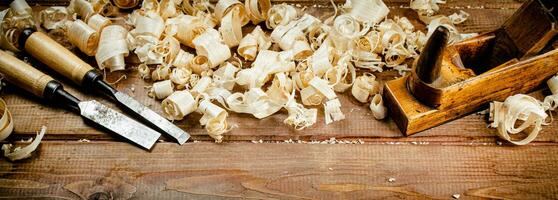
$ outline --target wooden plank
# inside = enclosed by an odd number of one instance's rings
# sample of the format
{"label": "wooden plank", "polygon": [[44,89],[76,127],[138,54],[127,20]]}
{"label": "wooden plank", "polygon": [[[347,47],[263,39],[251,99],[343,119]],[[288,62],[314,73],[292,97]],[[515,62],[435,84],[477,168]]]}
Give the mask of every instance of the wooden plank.
{"label": "wooden plank", "polygon": [[[332,137],[343,138],[366,138],[381,142],[386,138],[398,138],[403,136],[389,119],[387,122],[374,120],[368,111],[367,106],[357,102],[348,94],[340,94],[344,112],[348,119],[325,126],[322,115],[319,116],[319,121],[312,127],[303,131],[296,131],[281,123],[286,117],[285,111],[262,120],[258,120],[243,114],[231,114],[230,122],[239,126],[226,135],[226,140],[282,140],[289,139],[320,140]],[[43,125],[47,125],[49,129],[46,139],[112,139],[111,136],[86,126],[80,117],[59,108],[41,105],[42,101],[9,87],[4,96],[15,119],[16,134],[10,139],[18,140],[34,134]],[[494,142],[494,132],[485,128],[486,124],[479,116],[470,116],[452,123],[427,131],[423,134],[419,134],[419,138],[400,138],[404,141],[424,140],[434,142],[453,141],[463,141],[467,142],[476,141]],[[459,27],[465,32],[480,32],[492,30],[499,26],[514,11],[509,9],[468,9],[472,16],[469,20]],[[133,96],[141,102],[152,107],[156,112],[161,112],[160,102],[147,97],[145,87],[151,84],[138,78],[134,68],[125,72],[127,79],[117,84],[117,88]],[[198,122],[200,116],[195,113],[183,120],[175,123],[189,131],[195,140],[210,140]],[[418,21],[415,12],[407,8],[393,8],[390,15],[407,16],[419,29],[424,30],[424,25]],[[84,95],[75,89],[76,85],[68,82],[65,78],[58,76],[50,70],[44,70],[57,79],[62,81],[70,92],[83,99],[101,99],[100,96]],[[556,141],[554,129],[548,128],[540,135],[540,142]],[[309,7],[307,12],[318,13],[323,17],[332,14],[332,8],[319,8]],[[106,78],[109,82],[117,79],[124,73],[113,73]],[[385,79],[390,79],[394,77],[394,72],[377,74]],[[443,13],[447,14],[458,11],[453,9],[443,10]],[[105,100],[101,102],[114,108],[114,104]],[[87,58],[92,62],[92,58]]]}
{"label": "wooden plank", "polygon": [[[558,148],[554,146],[509,147],[493,146],[396,145],[375,145],[371,144],[355,145],[262,144],[240,143],[219,144],[207,143],[188,143],[181,147],[174,144],[160,143],[149,153],[125,143],[108,142],[104,143],[44,142],[36,156],[23,162],[11,163],[0,159],[0,193],[3,198],[37,198],[52,197],[68,199],[77,197],[70,189],[87,198],[92,195],[146,199],[162,198],[173,199],[216,199],[237,197],[263,199],[379,199],[390,198],[433,199],[450,199],[454,193],[466,198],[558,199],[558,168],[554,167],[558,160]],[[388,178],[394,178],[394,182],[389,182]]]}

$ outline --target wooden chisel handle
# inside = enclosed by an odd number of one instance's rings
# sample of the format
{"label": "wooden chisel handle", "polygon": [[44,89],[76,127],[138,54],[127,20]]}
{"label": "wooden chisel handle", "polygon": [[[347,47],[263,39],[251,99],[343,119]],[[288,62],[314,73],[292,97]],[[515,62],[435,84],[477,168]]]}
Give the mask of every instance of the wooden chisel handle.
{"label": "wooden chisel handle", "polygon": [[0,50],[0,73],[2,73],[9,82],[26,90],[40,97],[44,97],[44,92],[46,87],[49,82],[54,80],[53,78],[41,72],[28,64],[9,54],[2,50]]}
{"label": "wooden chisel handle", "polygon": [[30,29],[26,29],[23,33],[20,39],[20,47],[24,47],[25,51],[41,62],[80,85],[83,85],[83,80],[87,73],[91,71],[96,71],[93,67],[78,57],[70,51],[52,39],[44,33]]}
{"label": "wooden chisel handle", "polygon": [[30,92],[37,96],[44,98],[58,104],[66,106],[73,111],[79,113],[79,99],[66,92],[61,84],[48,75],[43,73],[35,68],[0,49],[0,72],[8,81],[14,85]]}

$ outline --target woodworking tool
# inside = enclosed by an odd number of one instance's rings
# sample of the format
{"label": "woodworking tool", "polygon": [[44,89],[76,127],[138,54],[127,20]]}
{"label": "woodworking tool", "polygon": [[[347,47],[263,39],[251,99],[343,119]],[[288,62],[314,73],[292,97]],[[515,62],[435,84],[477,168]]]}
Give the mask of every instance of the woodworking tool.
{"label": "woodworking tool", "polygon": [[117,90],[104,81],[100,72],[85,62],[70,51],[43,33],[32,29],[24,29],[19,37],[18,42],[19,48],[24,50],[32,56],[41,62],[80,85],[86,90],[95,90],[100,92],[116,102],[133,113],[158,131],[167,133],[178,141],[179,144],[183,144],[190,138],[189,134],[144,105],[127,95]]}
{"label": "woodworking tool", "polygon": [[558,16],[558,1],[540,0],[528,0],[498,29],[448,46],[448,30],[442,26],[437,28],[431,35],[418,59],[414,63],[410,74],[401,78],[386,82],[384,89],[385,100],[392,117],[402,132],[407,135],[416,133],[468,114],[478,109],[490,101],[503,101],[509,96],[520,93],[526,93],[532,91],[558,72],[558,49],[555,49],[558,39],[557,35],[558,31],[556,16]]}
{"label": "woodworking tool", "polygon": [[24,62],[5,52],[0,49],[0,71],[9,82],[51,102],[63,105],[68,109],[97,124],[149,150],[158,139],[161,134],[130,118],[94,100],[88,101],[81,101],[63,89],[62,85],[51,77],[43,73]]}

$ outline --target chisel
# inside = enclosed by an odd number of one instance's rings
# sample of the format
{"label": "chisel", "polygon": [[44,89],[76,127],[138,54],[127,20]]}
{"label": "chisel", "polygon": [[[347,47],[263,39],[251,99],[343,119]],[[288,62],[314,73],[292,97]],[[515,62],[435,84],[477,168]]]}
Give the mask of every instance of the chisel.
{"label": "chisel", "polygon": [[25,51],[38,60],[61,74],[69,78],[76,83],[84,87],[83,90],[94,90],[99,91],[137,115],[150,125],[157,130],[167,133],[178,141],[179,144],[183,144],[189,139],[190,135],[172,123],[131,97],[117,90],[104,81],[100,72],[55,41],[43,33],[32,29],[25,29],[19,37],[18,42],[19,48]]}
{"label": "chisel", "polygon": [[43,73],[24,62],[5,52],[0,49],[0,71],[9,82],[51,102],[57,103],[63,105],[68,109],[79,114],[83,117],[149,150],[158,139],[161,134],[130,118],[120,113],[115,111],[100,103],[94,100],[88,101],[81,101],[69,93],[64,90],[62,85],[51,77]]}

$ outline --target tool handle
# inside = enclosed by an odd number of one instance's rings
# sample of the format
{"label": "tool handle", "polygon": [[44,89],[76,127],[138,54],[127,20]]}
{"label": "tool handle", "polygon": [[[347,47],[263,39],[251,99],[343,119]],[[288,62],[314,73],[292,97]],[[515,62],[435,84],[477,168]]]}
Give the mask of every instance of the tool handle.
{"label": "tool handle", "polygon": [[43,73],[26,63],[13,56],[2,50],[0,50],[0,73],[4,74],[5,78],[10,82],[40,97],[44,97],[44,91],[48,83],[53,80],[53,78]]}
{"label": "tool handle", "polygon": [[70,51],[52,39],[44,33],[30,29],[25,29],[20,40],[20,45],[31,55],[46,65],[75,82],[81,85],[86,74],[91,71],[96,71],[92,66],[85,62]]}

